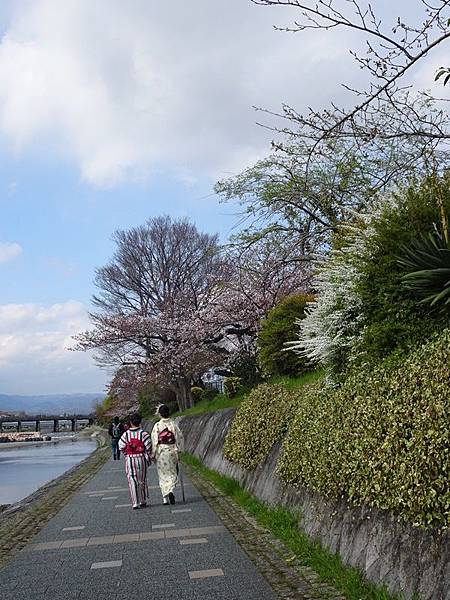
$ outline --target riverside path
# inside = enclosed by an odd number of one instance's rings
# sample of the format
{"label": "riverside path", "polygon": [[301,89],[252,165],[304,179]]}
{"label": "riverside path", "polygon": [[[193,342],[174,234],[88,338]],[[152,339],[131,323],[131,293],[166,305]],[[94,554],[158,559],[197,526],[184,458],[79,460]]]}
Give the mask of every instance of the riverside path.
{"label": "riverside path", "polygon": [[29,544],[0,570],[0,596],[2,600],[61,600],[66,599],[91,600],[151,600],[275,600],[275,596],[268,584],[213,511],[203,499],[189,479],[185,476],[186,504],[162,505],[154,466],[149,471],[149,480],[151,507],[132,511],[122,462],[109,460],[88,483],[81,488],[32,540]]}

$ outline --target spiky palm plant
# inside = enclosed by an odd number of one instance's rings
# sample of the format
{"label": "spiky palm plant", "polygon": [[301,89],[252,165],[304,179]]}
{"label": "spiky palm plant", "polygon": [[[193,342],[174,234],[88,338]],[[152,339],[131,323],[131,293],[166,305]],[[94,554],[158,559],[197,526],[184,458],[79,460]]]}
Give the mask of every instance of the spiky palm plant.
{"label": "spiky palm plant", "polygon": [[420,302],[445,311],[450,311],[450,248],[449,235],[443,235],[437,231],[420,237],[412,242],[410,246],[403,248],[404,254],[397,262],[408,272],[402,278],[402,282],[405,287],[421,298]]}

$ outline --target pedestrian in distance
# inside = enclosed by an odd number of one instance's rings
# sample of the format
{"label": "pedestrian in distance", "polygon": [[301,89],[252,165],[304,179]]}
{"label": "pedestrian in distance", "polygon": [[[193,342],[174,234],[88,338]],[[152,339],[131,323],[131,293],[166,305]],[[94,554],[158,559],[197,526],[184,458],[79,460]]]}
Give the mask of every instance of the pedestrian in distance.
{"label": "pedestrian in distance", "polygon": [[125,456],[125,468],[133,509],[143,508],[147,506],[148,499],[147,476],[147,469],[150,464],[152,447],[150,434],[141,428],[141,416],[137,413],[130,416],[130,426],[122,435],[119,441],[119,449],[122,450]]}
{"label": "pedestrian in distance", "polygon": [[113,456],[113,460],[120,460],[120,456],[119,441],[121,437],[124,432],[124,427],[120,421],[118,416],[115,416],[113,420],[109,426],[108,432],[111,437],[111,443]]}
{"label": "pedestrian in distance", "polygon": [[163,504],[175,504],[175,499],[174,490],[178,482],[179,472],[178,464],[179,458],[178,454],[183,451],[184,445],[183,436],[179,428],[176,424],[170,417],[170,412],[168,407],[163,404],[158,407],[157,413],[161,419],[154,425],[151,436],[153,453],[153,457],[156,461],[159,483],[163,499]]}

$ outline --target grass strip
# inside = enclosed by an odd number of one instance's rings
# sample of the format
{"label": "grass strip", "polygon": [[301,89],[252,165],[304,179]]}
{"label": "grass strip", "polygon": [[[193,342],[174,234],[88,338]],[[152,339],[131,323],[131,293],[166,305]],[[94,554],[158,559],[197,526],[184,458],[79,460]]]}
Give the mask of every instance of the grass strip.
{"label": "grass strip", "polygon": [[313,383],[323,378],[325,373],[323,369],[317,369],[317,370],[301,374],[295,377],[285,376],[280,376],[274,377],[267,381],[267,383],[277,385],[281,385],[289,390],[294,390],[302,387],[307,384]]}
{"label": "grass strip", "polygon": [[204,466],[198,458],[188,454],[183,454],[182,460],[196,470],[199,474],[212,483],[215,487],[254,517],[259,524],[267,529],[290,549],[301,564],[314,570],[322,581],[336,588],[349,600],[400,600],[400,596],[390,594],[385,587],[382,588],[366,580],[359,571],[355,568],[345,566],[339,556],[321,547],[318,543],[311,540],[298,529],[299,515],[280,507],[275,508],[261,502],[249,493],[234,479],[224,476]]}
{"label": "grass strip", "polygon": [[[234,396],[230,397],[222,393],[217,395],[211,400],[205,400],[199,401],[196,405],[181,412],[177,412],[172,415],[173,417],[193,415],[197,415],[229,408],[235,408],[239,406],[243,400],[254,388],[244,388]],[[317,371],[305,373],[296,377],[281,376],[272,378],[264,383],[277,384],[281,385],[287,389],[297,389],[308,383],[311,383],[323,377],[323,370],[315,370]]]}
{"label": "grass strip", "polygon": [[229,408],[234,408],[240,405],[244,397],[248,394],[248,389],[231,398],[224,394],[219,394],[211,400],[201,400],[196,405],[181,412],[177,412],[172,415],[173,417],[193,415],[197,415]]}

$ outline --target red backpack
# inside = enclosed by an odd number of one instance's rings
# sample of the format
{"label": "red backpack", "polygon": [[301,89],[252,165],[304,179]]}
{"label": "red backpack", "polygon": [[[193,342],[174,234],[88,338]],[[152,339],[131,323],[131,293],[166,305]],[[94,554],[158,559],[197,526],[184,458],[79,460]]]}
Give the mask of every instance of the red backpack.
{"label": "red backpack", "polygon": [[142,440],[138,438],[130,438],[127,442],[122,452],[126,455],[130,455],[141,454],[145,453],[146,449],[144,444]]}
{"label": "red backpack", "polygon": [[174,445],[176,441],[174,433],[168,428],[166,426],[166,428],[160,431],[158,435],[158,444]]}

